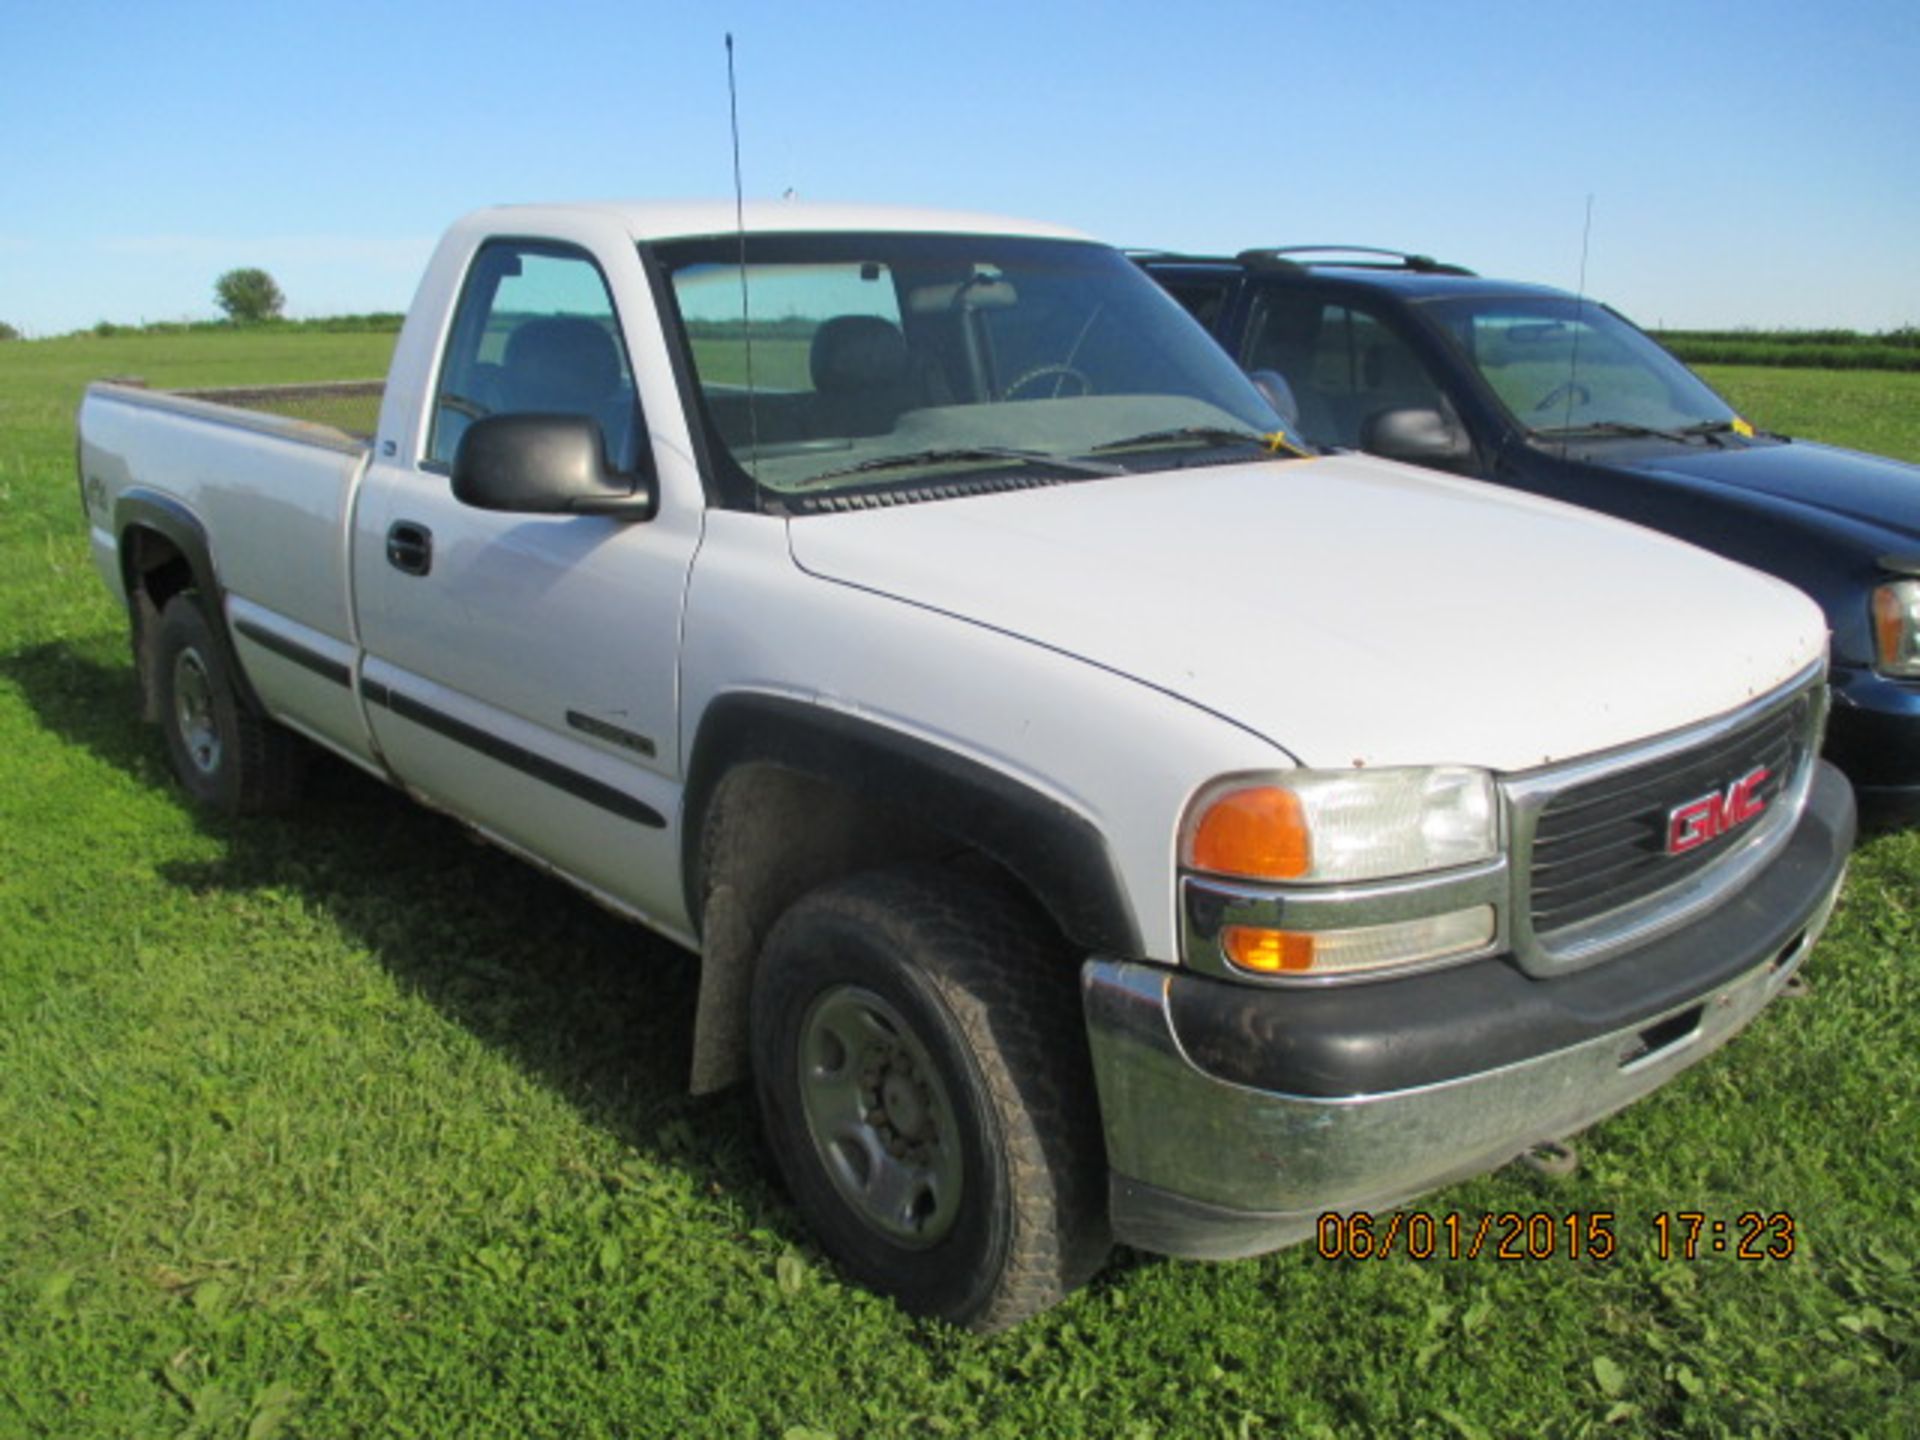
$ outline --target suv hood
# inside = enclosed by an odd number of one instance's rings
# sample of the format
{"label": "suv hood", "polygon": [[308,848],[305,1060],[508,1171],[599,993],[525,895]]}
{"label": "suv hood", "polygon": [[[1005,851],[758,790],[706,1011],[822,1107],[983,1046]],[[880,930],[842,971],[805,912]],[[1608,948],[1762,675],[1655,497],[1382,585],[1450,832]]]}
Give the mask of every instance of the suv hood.
{"label": "suv hood", "polygon": [[1119,672],[1230,719],[1313,766],[1461,763],[1513,771],[1638,740],[1729,710],[1784,682],[1824,653],[1825,621],[1814,604],[1788,585],[1640,528],[1541,499],[1369,458],[1346,456],[1162,472],[790,521],[792,555],[804,571],[978,623]]}
{"label": "suv hood", "polygon": [[1644,473],[1695,479],[1750,489],[1877,526],[1906,538],[1920,537],[1920,466],[1810,442],[1799,441],[1732,447],[1720,450],[1696,449],[1619,467]]}

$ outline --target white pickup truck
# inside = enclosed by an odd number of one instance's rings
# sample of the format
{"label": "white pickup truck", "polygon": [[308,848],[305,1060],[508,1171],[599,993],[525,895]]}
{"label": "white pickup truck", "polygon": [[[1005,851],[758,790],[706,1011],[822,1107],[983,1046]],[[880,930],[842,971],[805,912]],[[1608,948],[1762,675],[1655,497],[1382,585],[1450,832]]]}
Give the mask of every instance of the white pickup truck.
{"label": "white pickup truck", "polygon": [[695,1086],[751,1076],[788,1189],[832,1256],[912,1309],[991,1329],[1048,1305],[1095,1270],[1113,1239],[1177,1256],[1251,1255],[1310,1235],[1323,1211],[1384,1207],[1576,1131],[1661,1083],[1741,1029],[1789,980],[1830,911],[1855,829],[1849,789],[1817,756],[1825,704],[1822,612],[1786,585],[1637,528],[1514,493],[1354,455],[1307,455],[1224,353],[1120,253],[1065,230],[971,215],[783,204],[609,205],[494,208],[455,224],[425,272],[368,435],[271,414],[299,394],[90,388],[79,413],[81,489],[100,575],[128,608],[143,701],[193,799],[229,811],[287,803],[313,744],[346,757],[700,955]]}

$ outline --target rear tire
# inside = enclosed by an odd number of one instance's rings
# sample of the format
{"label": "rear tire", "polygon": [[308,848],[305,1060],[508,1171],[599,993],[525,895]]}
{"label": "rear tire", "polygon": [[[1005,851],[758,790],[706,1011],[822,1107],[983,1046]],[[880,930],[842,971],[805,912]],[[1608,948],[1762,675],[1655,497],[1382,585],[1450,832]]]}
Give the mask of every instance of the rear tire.
{"label": "rear tire", "polygon": [[154,643],[160,719],[171,764],[179,783],[197,805],[224,815],[261,814],[286,810],[298,797],[307,757],[299,739],[253,708],[237,687],[227,652],[194,593],[175,595],[162,611]]}
{"label": "rear tire", "polygon": [[984,1332],[1002,1329],[1058,1301],[1097,1271],[1110,1245],[1104,1211],[1105,1167],[1075,965],[1034,907],[1006,886],[941,869],[915,866],[857,876],[802,897],[780,920],[763,948],[751,998],[751,1036],[756,1088],[769,1141],[794,1200],[827,1251],[859,1282],[894,1296],[905,1308]]}

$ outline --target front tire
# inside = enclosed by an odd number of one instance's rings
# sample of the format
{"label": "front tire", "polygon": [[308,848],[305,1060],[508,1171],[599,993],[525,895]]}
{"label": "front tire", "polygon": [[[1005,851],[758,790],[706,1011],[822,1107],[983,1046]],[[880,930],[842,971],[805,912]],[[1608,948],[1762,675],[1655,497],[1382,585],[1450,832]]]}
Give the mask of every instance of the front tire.
{"label": "front tire", "polygon": [[298,739],[253,708],[238,689],[226,651],[194,593],[184,593],[171,599],[162,611],[155,639],[160,718],[171,766],[181,786],[198,806],[223,814],[259,814],[285,810],[298,796],[306,756]]}
{"label": "front tire", "polygon": [[751,999],[751,1035],[756,1087],[769,1140],[794,1200],[827,1251],[858,1281],[895,1296],[905,1308],[981,1331],[999,1330],[1053,1304],[1097,1270],[1109,1246],[1104,1213],[1105,1169],[1075,966],[1031,904],[1004,885],[931,867],[911,867],[853,877],[805,896],[778,923],[763,949]]}

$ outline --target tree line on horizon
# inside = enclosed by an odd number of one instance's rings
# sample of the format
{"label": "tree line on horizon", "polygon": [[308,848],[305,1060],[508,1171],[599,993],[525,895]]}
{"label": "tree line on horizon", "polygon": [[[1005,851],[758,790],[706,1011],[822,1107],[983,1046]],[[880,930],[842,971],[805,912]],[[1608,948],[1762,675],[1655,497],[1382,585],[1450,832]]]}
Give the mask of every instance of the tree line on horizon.
{"label": "tree line on horizon", "polygon": [[1920,326],[1909,325],[1882,332],[1863,332],[1841,329],[1782,330],[1654,330],[1649,332],[1680,359],[1690,364],[1740,364],[1794,368],[1920,370]]}

